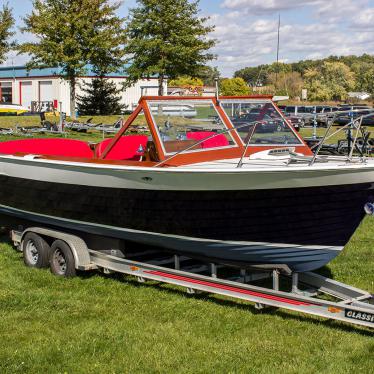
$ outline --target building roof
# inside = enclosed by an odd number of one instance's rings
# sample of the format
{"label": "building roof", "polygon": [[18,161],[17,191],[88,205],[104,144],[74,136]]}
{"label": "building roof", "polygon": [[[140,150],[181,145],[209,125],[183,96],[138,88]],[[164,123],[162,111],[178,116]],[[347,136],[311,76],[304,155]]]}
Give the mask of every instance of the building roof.
{"label": "building roof", "polygon": [[[57,77],[62,75],[61,73],[62,69],[58,67],[46,68],[39,68],[27,69],[26,66],[7,66],[3,67],[0,67],[0,78],[14,78],[37,77],[48,77],[55,76]],[[114,73],[107,74],[107,76],[114,77],[120,77],[126,75],[126,66],[124,66],[122,70]],[[83,76],[95,76],[96,74],[92,71],[92,67],[88,65],[86,68],[86,72]]]}

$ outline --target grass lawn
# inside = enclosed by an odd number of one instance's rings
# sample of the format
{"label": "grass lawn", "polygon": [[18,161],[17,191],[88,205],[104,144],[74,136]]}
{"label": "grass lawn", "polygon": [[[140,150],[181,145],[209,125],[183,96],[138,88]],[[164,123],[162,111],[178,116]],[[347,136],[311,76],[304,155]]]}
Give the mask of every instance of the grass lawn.
{"label": "grass lawn", "polygon": [[[0,240],[0,373],[210,373],[372,373],[374,364],[374,334],[372,330],[286,311],[259,312],[249,303],[211,295],[188,296],[182,288],[154,283],[138,284],[133,278],[121,275],[104,275],[97,272],[85,273],[73,279],[62,279],[55,277],[47,270],[38,270],[25,267],[20,254],[13,249],[4,235]],[[342,254],[324,269],[333,278],[374,293],[374,217],[367,217]],[[70,133],[75,137],[92,141],[101,139],[101,133],[84,134]]]}
{"label": "grass lawn", "polygon": [[[138,284],[133,278],[120,275],[107,276],[94,272],[71,279],[56,278],[47,270],[30,269],[24,266],[20,254],[13,249],[5,237],[0,242],[0,335],[1,339],[0,366],[1,373],[165,373],[342,373],[372,373],[374,361],[374,333],[370,330],[320,318],[285,311],[257,312],[251,304],[218,296],[188,296],[183,289],[168,285],[159,285],[154,282],[144,285]],[[374,292],[374,248],[374,218],[366,218],[343,253],[326,268],[333,278]]]}

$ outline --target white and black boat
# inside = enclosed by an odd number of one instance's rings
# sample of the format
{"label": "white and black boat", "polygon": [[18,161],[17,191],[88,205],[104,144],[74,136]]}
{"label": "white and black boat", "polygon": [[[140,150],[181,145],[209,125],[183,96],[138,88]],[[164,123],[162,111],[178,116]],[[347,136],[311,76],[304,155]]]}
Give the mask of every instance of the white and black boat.
{"label": "white and black boat", "polygon": [[[364,204],[374,201],[374,160],[350,157],[315,157],[269,97],[265,96],[211,98],[193,97],[146,97],[141,99],[138,107],[113,139],[108,139],[94,146],[81,141],[65,139],[28,139],[0,143],[0,225],[27,227],[41,225],[69,232],[78,232],[89,237],[154,246],[201,259],[245,267],[285,268],[298,272],[313,270],[326,264],[340,253],[364,217]],[[175,106],[192,108],[194,115],[170,114],[167,109]],[[236,124],[236,119],[252,112],[252,122]],[[267,124],[273,131],[263,131]]]}

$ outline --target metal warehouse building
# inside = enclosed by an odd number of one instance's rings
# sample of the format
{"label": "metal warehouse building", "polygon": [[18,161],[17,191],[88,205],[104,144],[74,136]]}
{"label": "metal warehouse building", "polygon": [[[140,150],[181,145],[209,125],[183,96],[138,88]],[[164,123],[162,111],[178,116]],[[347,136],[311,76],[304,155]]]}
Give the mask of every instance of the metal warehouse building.
{"label": "metal warehouse building", "polygon": [[[69,98],[70,86],[68,82],[61,78],[60,68],[48,68],[27,70],[25,66],[11,67],[0,67],[0,97],[2,102],[7,103],[18,104],[31,109],[31,102],[61,102],[61,108],[63,112],[70,113],[70,102]],[[141,96],[158,94],[157,78],[146,79],[140,80],[130,88],[123,90],[122,95],[122,102],[127,105],[127,109],[133,109]],[[77,83],[76,91],[77,95],[83,95],[80,85],[81,83],[91,81],[95,74],[87,67],[87,74],[77,79]],[[106,77],[115,82],[119,89],[127,77],[122,73],[112,73]]]}

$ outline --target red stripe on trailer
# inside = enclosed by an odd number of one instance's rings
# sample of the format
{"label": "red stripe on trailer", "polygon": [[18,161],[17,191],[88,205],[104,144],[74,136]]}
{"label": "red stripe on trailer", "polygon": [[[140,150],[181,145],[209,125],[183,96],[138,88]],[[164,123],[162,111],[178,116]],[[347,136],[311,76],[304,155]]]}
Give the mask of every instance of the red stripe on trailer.
{"label": "red stripe on trailer", "polygon": [[146,273],[154,275],[162,276],[162,277],[174,279],[184,281],[191,283],[198,284],[206,286],[244,294],[250,295],[280,302],[295,305],[308,306],[313,305],[317,305],[304,302],[271,295],[261,293],[244,289],[224,285],[206,281],[192,279],[192,278],[185,277],[158,271],[145,271]]}

